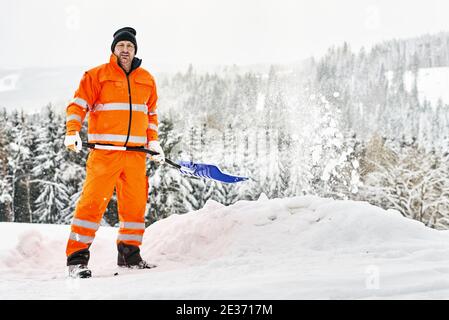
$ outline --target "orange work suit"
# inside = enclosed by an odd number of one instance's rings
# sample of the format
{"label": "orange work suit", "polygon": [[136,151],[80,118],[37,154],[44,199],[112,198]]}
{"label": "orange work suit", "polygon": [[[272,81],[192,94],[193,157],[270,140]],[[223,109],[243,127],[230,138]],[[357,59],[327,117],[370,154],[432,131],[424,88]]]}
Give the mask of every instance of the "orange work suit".
{"label": "orange work suit", "polygon": [[[140,67],[141,60],[134,57],[132,69],[128,75],[119,65],[115,55],[111,53],[110,62],[87,71],[83,77],[72,101],[67,108],[66,128],[68,133],[80,130],[84,119],[88,114],[88,142],[121,146],[144,146],[150,141],[158,139],[158,121],[156,111],[157,92],[154,79],[149,72]],[[136,246],[141,245],[145,228],[144,219],[148,189],[148,181],[146,175],[146,153],[125,151],[91,150],[86,165],[86,177],[81,196],[76,207],[66,251],[67,257],[88,250],[100,225],[102,217],[115,188],[117,194],[119,219],[120,223],[117,243]]]}

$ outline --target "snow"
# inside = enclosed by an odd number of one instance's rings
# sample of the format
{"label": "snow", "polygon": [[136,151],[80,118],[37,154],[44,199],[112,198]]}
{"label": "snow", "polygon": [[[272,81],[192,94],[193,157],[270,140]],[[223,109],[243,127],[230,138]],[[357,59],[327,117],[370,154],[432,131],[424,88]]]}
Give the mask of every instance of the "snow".
{"label": "snow", "polygon": [[0,78],[0,92],[11,91],[16,90],[16,88],[17,82],[20,76],[19,74],[14,73]]}
{"label": "snow", "polygon": [[[417,85],[418,89],[418,95],[421,103],[425,99],[431,102],[434,107],[438,104],[438,100],[441,99],[443,103],[449,103],[449,93],[447,89],[449,85],[449,67],[436,67],[432,68],[423,68],[419,69]],[[404,81],[407,89],[411,92],[413,85],[414,77],[410,71],[405,73]]]}
{"label": "snow", "polygon": [[83,73],[88,68],[82,67],[62,67],[60,68],[28,68],[12,70],[8,70],[0,69],[0,95],[1,107],[5,107],[11,109],[23,110],[30,114],[38,112],[50,102],[59,109],[63,111],[73,96],[75,89],[78,85]]}
{"label": "snow", "polygon": [[[447,89],[449,85],[449,67],[433,67],[431,68],[419,68],[418,73],[417,80],[418,96],[421,103],[425,100],[429,101],[433,106],[437,105],[439,100],[446,104],[449,104],[449,92]],[[404,75],[404,84],[407,91],[412,93],[415,77],[411,71],[407,71]],[[386,74],[387,79],[391,82],[394,76],[394,72],[389,70]]]}
{"label": "snow", "polygon": [[443,299],[449,297],[449,232],[430,229],[417,221],[402,217],[397,211],[386,211],[364,202],[344,201],[307,196],[282,199],[270,199],[262,195],[258,201],[241,201],[227,207],[210,200],[202,209],[182,215],[173,215],[148,227],[145,234],[142,255],[147,261],[158,265],[156,269],[127,271],[114,278],[116,255],[115,240],[117,228],[101,227],[91,248],[91,267],[94,277],[90,279],[66,279],[65,247],[70,227],[66,225],[51,225],[0,223],[0,299],[405,299]]}

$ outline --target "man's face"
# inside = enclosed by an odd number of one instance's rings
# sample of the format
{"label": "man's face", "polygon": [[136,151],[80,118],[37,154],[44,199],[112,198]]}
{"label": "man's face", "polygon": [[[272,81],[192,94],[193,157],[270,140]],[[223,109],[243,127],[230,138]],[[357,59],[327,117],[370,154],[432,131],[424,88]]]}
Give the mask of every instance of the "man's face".
{"label": "man's face", "polygon": [[130,65],[135,55],[135,47],[133,43],[129,41],[123,40],[125,41],[119,41],[116,45],[114,49],[114,53],[118,58],[119,61],[122,66],[125,66]]}

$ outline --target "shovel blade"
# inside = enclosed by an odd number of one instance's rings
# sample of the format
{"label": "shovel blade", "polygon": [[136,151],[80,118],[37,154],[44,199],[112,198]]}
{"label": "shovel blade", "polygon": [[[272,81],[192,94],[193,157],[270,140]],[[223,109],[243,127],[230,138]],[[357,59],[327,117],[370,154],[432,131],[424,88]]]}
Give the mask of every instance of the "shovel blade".
{"label": "shovel blade", "polygon": [[243,181],[250,179],[245,177],[231,175],[222,172],[217,166],[208,164],[196,163],[191,162],[187,161],[180,161],[179,164],[181,167],[180,169],[181,173],[188,175],[202,178],[206,178],[218,181],[224,183],[235,183]]}

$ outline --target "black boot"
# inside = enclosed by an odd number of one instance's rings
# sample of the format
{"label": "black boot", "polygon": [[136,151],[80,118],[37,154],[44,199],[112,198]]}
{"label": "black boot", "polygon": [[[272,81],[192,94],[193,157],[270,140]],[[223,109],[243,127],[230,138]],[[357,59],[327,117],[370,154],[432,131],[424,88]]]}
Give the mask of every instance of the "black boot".
{"label": "black boot", "polygon": [[81,264],[77,265],[69,265],[68,268],[68,273],[69,277],[74,278],[90,278],[92,275],[91,270],[87,268],[87,265],[84,265]]}
{"label": "black boot", "polygon": [[156,267],[156,265],[150,264],[143,260],[140,255],[140,248],[137,246],[125,244],[121,242],[117,245],[118,253],[118,258],[117,262],[118,266],[122,267],[140,269],[148,269]]}
{"label": "black boot", "polygon": [[68,273],[69,277],[76,278],[91,278],[91,271],[87,267],[90,256],[89,249],[84,249],[71,254],[67,259]]}
{"label": "black boot", "polygon": [[90,257],[90,253],[89,249],[84,249],[73,253],[69,256],[67,258],[67,266],[73,265],[77,265],[81,264],[84,265],[88,265],[88,264]]}

